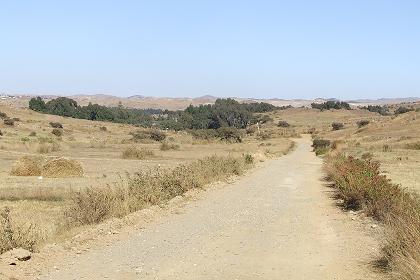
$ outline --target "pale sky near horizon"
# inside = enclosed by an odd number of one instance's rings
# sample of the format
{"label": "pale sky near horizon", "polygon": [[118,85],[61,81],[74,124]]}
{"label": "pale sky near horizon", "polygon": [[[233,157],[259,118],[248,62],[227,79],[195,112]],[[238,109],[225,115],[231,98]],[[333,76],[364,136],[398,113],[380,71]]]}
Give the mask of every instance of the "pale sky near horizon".
{"label": "pale sky near horizon", "polygon": [[31,94],[109,94],[121,96],[137,95],[178,97],[210,95],[267,98],[302,98],[333,97],[345,99],[420,96],[420,1],[399,0],[287,1],[262,0],[248,1],[195,0],[185,1],[123,1],[88,0],[58,1],[28,0],[16,1],[0,0],[0,93]]}

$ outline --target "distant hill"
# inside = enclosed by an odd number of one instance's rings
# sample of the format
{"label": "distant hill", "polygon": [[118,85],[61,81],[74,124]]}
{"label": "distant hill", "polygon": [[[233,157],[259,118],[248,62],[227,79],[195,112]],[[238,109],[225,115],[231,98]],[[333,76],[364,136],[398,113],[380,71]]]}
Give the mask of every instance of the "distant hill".
{"label": "distant hill", "polygon": [[[104,94],[97,94],[93,95],[74,95],[68,97],[75,100],[81,105],[86,105],[90,103],[95,103],[106,106],[117,106],[120,104],[127,107],[136,108],[150,108],[159,109],[180,110],[184,109],[191,104],[193,105],[210,104],[214,103],[218,97],[210,95],[206,95],[194,98],[190,97],[175,98],[173,97],[153,97],[141,95],[135,95],[127,97],[120,97]],[[266,102],[278,106],[284,106],[291,105],[295,107],[308,106],[312,103],[320,103],[332,100],[338,100],[334,98],[317,98],[312,100],[304,99],[292,99],[290,100],[277,98],[267,99],[246,98],[232,97],[234,99],[240,102],[250,103],[253,102]],[[354,106],[378,105],[420,102],[420,98],[414,97],[408,97],[406,98],[383,98],[375,100],[369,99],[347,100],[347,102]],[[37,95],[19,95],[14,99],[13,103],[26,108],[30,99]],[[58,95],[40,95],[47,100],[59,97]]]}

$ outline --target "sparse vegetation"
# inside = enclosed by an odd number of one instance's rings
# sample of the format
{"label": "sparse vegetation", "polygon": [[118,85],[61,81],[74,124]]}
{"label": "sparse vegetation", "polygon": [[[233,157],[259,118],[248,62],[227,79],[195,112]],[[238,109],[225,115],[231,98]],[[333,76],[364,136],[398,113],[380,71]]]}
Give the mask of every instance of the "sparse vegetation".
{"label": "sparse vegetation", "polygon": [[379,115],[387,116],[385,115],[390,115],[389,110],[390,109],[386,106],[374,105],[369,105],[366,107],[360,107],[363,109],[367,110],[371,112],[375,112],[381,114]]}
{"label": "sparse vegetation", "polygon": [[7,118],[5,119],[3,120],[5,121],[3,121],[5,125],[10,126],[14,126],[14,122],[15,122],[13,119]]}
{"label": "sparse vegetation", "polygon": [[58,128],[54,128],[51,132],[53,134],[58,137],[61,137],[63,135],[63,131],[62,130]]}
{"label": "sparse vegetation", "polygon": [[130,146],[124,150],[122,154],[122,158],[127,159],[145,159],[153,156],[154,154],[154,152],[153,151],[146,148],[139,148],[135,146]]}
{"label": "sparse vegetation", "polygon": [[286,121],[282,120],[278,122],[278,127],[282,127],[286,128],[290,126],[290,124]]}
{"label": "sparse vegetation", "polygon": [[369,158],[365,159],[359,159],[349,156],[339,155],[337,156],[328,158],[326,166],[327,172],[330,178],[335,184],[336,188],[345,208],[358,210],[361,209],[368,215],[384,223],[387,231],[387,239],[382,251],[382,257],[378,260],[378,264],[390,270],[395,279],[418,279],[420,275],[420,200],[417,196],[404,190],[399,186],[390,182],[380,171],[380,167],[379,163],[374,161]]}
{"label": "sparse vegetation", "polygon": [[406,148],[408,149],[415,150],[420,150],[420,142],[413,142],[415,143],[410,143],[406,144]]}
{"label": "sparse vegetation", "polygon": [[165,139],[167,135],[163,132],[156,129],[151,129],[149,130],[140,130],[133,132],[130,133],[134,142],[140,142],[144,140],[151,140],[160,142],[161,141],[165,140]]}
{"label": "sparse vegetation", "polygon": [[61,123],[57,122],[51,122],[49,123],[52,128],[63,129],[63,125]]}
{"label": "sparse vegetation", "polygon": [[403,106],[401,106],[395,110],[394,114],[397,115],[403,114],[411,111],[414,111],[414,109],[405,107]]}
{"label": "sparse vegetation", "polygon": [[313,139],[313,144],[312,146],[316,155],[321,155],[326,153],[329,149],[331,145],[331,141],[326,139],[320,139],[317,138]]}
{"label": "sparse vegetation", "polygon": [[66,217],[68,217],[70,223],[81,224],[88,224],[97,223],[111,217],[119,217],[144,208],[150,205],[163,203],[176,196],[181,195],[190,189],[196,188],[200,188],[207,184],[215,181],[224,180],[233,175],[241,175],[250,165],[249,160],[244,157],[240,158],[211,156],[187,165],[181,165],[173,169],[140,172],[133,176],[129,177],[125,183],[111,187],[103,188],[105,187],[98,188],[90,187],[75,193],[72,197],[72,203],[66,211]]}
{"label": "sparse vegetation", "polygon": [[181,147],[177,144],[165,142],[162,142],[160,146],[160,150],[164,151],[173,150],[179,150],[180,148]]}
{"label": "sparse vegetation", "polygon": [[342,123],[337,122],[333,122],[331,125],[333,130],[340,130],[344,128],[344,124]]}
{"label": "sparse vegetation", "polygon": [[370,122],[369,120],[361,120],[357,122],[358,129],[359,128],[361,128],[368,125]]}

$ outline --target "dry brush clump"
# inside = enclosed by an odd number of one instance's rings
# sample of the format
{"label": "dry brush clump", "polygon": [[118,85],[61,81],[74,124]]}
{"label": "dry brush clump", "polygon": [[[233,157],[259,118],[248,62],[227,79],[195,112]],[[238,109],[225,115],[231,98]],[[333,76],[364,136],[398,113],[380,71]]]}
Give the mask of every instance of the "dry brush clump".
{"label": "dry brush clump", "polygon": [[78,161],[70,159],[64,158],[56,158],[47,160],[42,157],[38,156],[23,156],[16,161],[12,167],[11,175],[18,176],[41,176],[53,178],[76,177],[83,177],[83,170],[82,166]]}
{"label": "dry brush clump", "polygon": [[122,158],[127,159],[144,159],[149,158],[154,156],[154,152],[151,150],[147,148],[141,147],[143,148],[139,148],[135,146],[131,146],[127,148],[122,152]]}
{"label": "dry brush clump", "polygon": [[389,270],[396,279],[420,279],[420,200],[418,196],[403,189],[398,185],[392,183],[386,176],[381,174],[379,163],[369,158],[360,159],[349,156],[341,155],[327,158],[326,166],[326,170],[329,177],[335,184],[339,196],[343,201],[344,208],[361,209],[368,215],[379,221],[383,222],[385,226],[387,234],[386,242],[382,250],[382,255],[377,263]]}
{"label": "dry brush clump", "polygon": [[69,218],[69,223],[76,224],[88,224],[97,223],[111,217],[120,217],[132,212],[137,211],[151,205],[161,204],[176,196],[184,194],[187,191],[194,188],[200,188],[207,184],[217,181],[224,180],[233,175],[241,175],[245,170],[251,166],[252,162],[249,157],[245,156],[237,158],[230,156],[221,157],[219,156],[211,156],[187,165],[181,165],[172,169],[162,169],[143,171],[129,177],[122,184],[105,187],[93,187],[87,188],[73,194],[71,198],[72,202],[66,211],[65,215]]}
{"label": "dry brush clump", "polygon": [[5,252],[14,248],[22,248],[34,251],[33,250],[35,245],[39,242],[41,238],[39,233],[36,229],[32,224],[26,226],[20,225],[16,222],[12,215],[10,208],[6,207],[0,210],[0,254]]}
{"label": "dry brush clump", "polygon": [[180,148],[181,147],[177,144],[165,142],[162,142],[161,146],[160,144],[160,150],[164,151],[173,150],[179,150]]}

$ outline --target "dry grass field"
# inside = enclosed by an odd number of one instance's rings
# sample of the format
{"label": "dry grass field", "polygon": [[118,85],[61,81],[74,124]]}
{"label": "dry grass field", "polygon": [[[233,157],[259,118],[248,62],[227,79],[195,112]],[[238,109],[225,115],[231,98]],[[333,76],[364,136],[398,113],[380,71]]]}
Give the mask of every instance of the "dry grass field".
{"label": "dry grass field", "polygon": [[[255,161],[263,160],[281,155],[289,150],[293,142],[285,136],[294,135],[293,129],[277,129],[272,123],[260,127],[265,137],[259,137],[257,132],[252,135],[247,135],[241,143],[233,143],[217,140],[198,140],[186,132],[165,132],[167,136],[163,143],[151,140],[133,141],[131,133],[142,129],[129,125],[82,120],[37,113],[25,108],[20,108],[0,103],[0,112],[6,113],[10,118],[19,118],[12,127],[1,122],[0,126],[3,136],[0,136],[0,208],[9,207],[12,220],[17,224],[17,231],[24,231],[31,227],[31,233],[24,233],[27,239],[36,241],[60,238],[62,232],[69,231],[64,224],[63,210],[68,206],[69,199],[76,191],[87,188],[105,188],[123,182],[129,175],[150,170],[164,170],[191,163],[209,156],[225,156],[240,157],[245,154],[251,155]],[[51,176],[44,170],[47,162],[57,158],[65,158],[79,163],[83,169],[83,176],[67,176],[61,170],[57,176]],[[33,176],[18,176],[14,173],[16,162],[25,157],[36,159]],[[51,123],[59,122],[63,127],[61,136],[54,135]]]}
{"label": "dry grass field", "polygon": [[[285,120],[300,133],[314,131],[317,137],[328,139],[336,142],[340,150],[359,156],[365,153],[371,153],[374,159],[378,160],[381,164],[382,169],[393,182],[400,184],[405,188],[420,191],[420,112],[414,111],[395,116],[382,116],[376,113],[358,109],[352,110],[336,110],[322,111],[305,108],[296,108],[272,113],[272,117],[276,122],[280,120]],[[344,128],[337,130],[333,130],[331,124],[334,122],[344,123]],[[358,126],[357,122],[362,120],[368,120],[370,123],[362,127]],[[419,103],[414,106],[419,109]]]}

